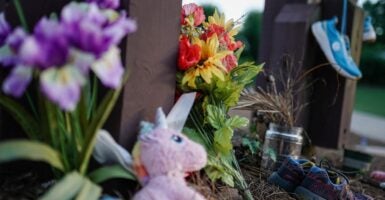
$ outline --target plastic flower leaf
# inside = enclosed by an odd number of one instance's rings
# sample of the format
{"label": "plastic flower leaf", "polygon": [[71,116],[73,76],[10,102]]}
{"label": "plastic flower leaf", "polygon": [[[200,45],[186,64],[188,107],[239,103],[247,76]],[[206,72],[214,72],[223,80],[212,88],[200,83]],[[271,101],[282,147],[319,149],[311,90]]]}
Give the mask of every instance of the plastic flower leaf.
{"label": "plastic flower leaf", "polygon": [[79,70],[75,66],[67,65],[60,68],[50,68],[43,71],[40,77],[40,84],[42,92],[47,96],[49,100],[56,104],[61,108],[66,111],[73,111],[76,107],[77,103],[80,98],[81,87],[85,84],[85,79]]}
{"label": "plastic flower leaf", "polygon": [[15,97],[21,97],[24,93],[27,87],[31,81],[32,79],[32,67],[28,66],[19,65],[14,68],[13,68],[11,72],[8,76],[3,83],[2,87],[3,93],[11,95]]}
{"label": "plastic flower leaf", "polygon": [[7,37],[11,32],[11,28],[7,21],[6,21],[4,13],[0,13],[0,46],[3,46],[5,41]]}
{"label": "plastic flower leaf", "polygon": [[124,70],[123,66],[121,62],[120,53],[119,49],[116,47],[112,47],[111,49],[104,54],[94,63],[91,66],[91,68],[99,79],[101,80],[102,84],[106,86],[111,88],[115,88],[119,87],[122,81]]}
{"label": "plastic flower leaf", "polygon": [[99,7],[107,9],[115,9],[119,7],[120,0],[87,0],[87,2],[92,3],[96,3]]}

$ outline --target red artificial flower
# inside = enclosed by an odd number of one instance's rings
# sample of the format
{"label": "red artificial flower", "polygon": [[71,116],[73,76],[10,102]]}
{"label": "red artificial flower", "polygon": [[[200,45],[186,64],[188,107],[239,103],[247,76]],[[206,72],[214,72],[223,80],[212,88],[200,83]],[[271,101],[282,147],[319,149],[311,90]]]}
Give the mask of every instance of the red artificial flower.
{"label": "red artificial flower", "polygon": [[189,40],[186,36],[182,36],[179,42],[179,50],[178,65],[179,69],[184,71],[197,64],[199,61],[201,57],[201,48],[200,46],[196,44],[192,45],[191,44]]}
{"label": "red artificial flower", "polygon": [[230,51],[234,51],[242,46],[244,44],[240,41],[237,41],[233,42],[230,38],[230,37],[227,33],[225,34],[224,34],[220,41],[221,44],[226,46]]}
{"label": "red artificial flower", "polygon": [[223,65],[226,67],[227,72],[229,72],[238,65],[237,60],[237,59],[233,54],[229,54],[231,55],[228,55],[224,58],[222,60]]}
{"label": "red artificial flower", "polygon": [[224,27],[220,26],[216,24],[211,24],[207,29],[201,36],[201,39],[205,40],[215,34],[216,34],[220,39],[222,35],[225,31]]}
{"label": "red artificial flower", "polygon": [[181,17],[181,23],[182,25],[186,25],[187,24],[186,17],[192,15],[194,20],[194,26],[199,26],[205,19],[205,17],[203,7],[197,5],[193,3],[191,3],[182,6]]}

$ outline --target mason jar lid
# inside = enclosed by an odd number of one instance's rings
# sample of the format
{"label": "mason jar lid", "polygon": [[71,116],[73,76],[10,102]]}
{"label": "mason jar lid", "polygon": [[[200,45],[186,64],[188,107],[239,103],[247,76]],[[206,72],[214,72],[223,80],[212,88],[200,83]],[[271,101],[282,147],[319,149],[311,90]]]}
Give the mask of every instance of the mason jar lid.
{"label": "mason jar lid", "polygon": [[299,127],[294,127],[282,126],[278,124],[272,123],[270,123],[269,126],[269,130],[278,132],[287,134],[296,135],[301,135],[303,131],[303,128]]}

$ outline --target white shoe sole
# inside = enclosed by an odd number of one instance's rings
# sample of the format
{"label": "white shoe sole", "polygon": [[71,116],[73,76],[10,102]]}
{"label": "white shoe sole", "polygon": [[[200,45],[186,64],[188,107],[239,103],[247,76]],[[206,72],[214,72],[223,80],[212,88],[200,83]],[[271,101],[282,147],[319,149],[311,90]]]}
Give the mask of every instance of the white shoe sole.
{"label": "white shoe sole", "polygon": [[[355,80],[359,79],[359,77],[356,77],[351,75],[340,67],[337,63],[330,48],[330,43],[326,34],[322,27],[322,22],[315,22],[311,27],[313,34],[314,35],[326,57],[332,66],[338,73],[347,78]],[[344,48],[346,47],[342,47],[340,48]]]}

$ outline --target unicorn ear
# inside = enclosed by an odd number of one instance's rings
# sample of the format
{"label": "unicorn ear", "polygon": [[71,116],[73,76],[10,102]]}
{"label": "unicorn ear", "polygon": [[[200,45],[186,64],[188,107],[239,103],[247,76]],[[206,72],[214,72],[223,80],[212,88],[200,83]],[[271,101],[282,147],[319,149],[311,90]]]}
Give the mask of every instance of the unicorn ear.
{"label": "unicorn ear", "polygon": [[162,128],[166,129],[168,127],[167,124],[166,117],[161,107],[160,106],[157,110],[156,114],[155,125],[156,128]]}

